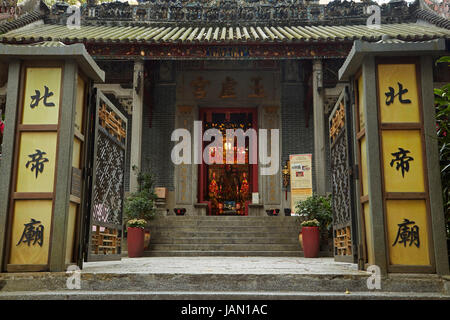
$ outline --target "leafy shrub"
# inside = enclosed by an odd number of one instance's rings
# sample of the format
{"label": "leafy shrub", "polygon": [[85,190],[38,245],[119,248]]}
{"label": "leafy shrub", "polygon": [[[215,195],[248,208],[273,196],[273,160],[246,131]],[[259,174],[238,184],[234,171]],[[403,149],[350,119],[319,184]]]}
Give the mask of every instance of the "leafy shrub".
{"label": "leafy shrub", "polygon": [[316,219],[319,223],[322,231],[328,230],[327,231],[331,230],[332,222],[332,216],[331,195],[325,197],[314,194],[310,197],[304,200],[297,203],[295,212],[300,216],[300,221],[305,220],[312,220]]}
{"label": "leafy shrub", "polygon": [[[450,84],[446,84],[441,89],[434,89],[435,98],[436,116],[437,137],[440,155],[440,163],[443,201],[444,205],[444,211],[446,222],[447,237],[450,238],[450,134],[449,130],[450,108]],[[438,63],[450,63],[450,58],[449,56],[443,57],[436,62]]]}
{"label": "leafy shrub", "polygon": [[[127,220],[138,219],[142,219],[148,221],[154,217],[156,212],[155,207],[156,194],[154,192],[154,184],[151,173],[149,171],[143,172],[139,171],[137,176],[138,186],[138,191],[129,195],[125,200],[124,206],[124,210]],[[136,171],[139,169],[134,165],[132,170]]]}

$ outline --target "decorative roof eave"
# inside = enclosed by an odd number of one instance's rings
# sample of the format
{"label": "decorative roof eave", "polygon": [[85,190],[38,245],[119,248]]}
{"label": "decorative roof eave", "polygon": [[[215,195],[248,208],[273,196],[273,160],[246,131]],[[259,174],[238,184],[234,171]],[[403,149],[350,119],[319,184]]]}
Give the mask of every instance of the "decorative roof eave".
{"label": "decorative roof eave", "polygon": [[370,28],[364,25],[338,26],[297,26],[293,25],[261,26],[256,27],[248,26],[229,28],[220,27],[213,25],[204,28],[166,27],[153,26],[148,28],[142,27],[82,27],[78,29],[69,29],[65,26],[55,25],[39,25],[32,29],[11,31],[0,37],[3,43],[28,43],[36,41],[61,41],[67,43],[127,44],[131,43],[157,45],[235,45],[260,44],[329,43],[349,42],[360,39],[367,41],[379,41],[384,34],[393,38],[408,41],[421,41],[439,38],[450,39],[450,31],[446,29],[412,23],[406,24],[396,24],[382,25],[378,28]]}
{"label": "decorative roof eave", "polygon": [[43,42],[32,45],[20,45],[0,44],[0,61],[8,61],[12,58],[19,56],[23,59],[33,59],[44,56],[48,57],[67,58],[75,59],[85,74],[86,74],[95,81],[99,81],[104,82],[105,76],[104,71],[100,69],[88,52],[83,44],[66,45],[62,43],[54,42]]}
{"label": "decorative roof eave", "polygon": [[361,41],[355,41],[344,63],[339,71],[339,80],[344,81],[348,80],[351,75],[354,75],[366,55],[389,56],[398,56],[423,55],[427,55],[438,56],[444,54],[446,46],[444,39],[437,39],[429,41],[415,42],[411,42],[393,41],[393,39],[384,39],[376,43],[372,43]]}

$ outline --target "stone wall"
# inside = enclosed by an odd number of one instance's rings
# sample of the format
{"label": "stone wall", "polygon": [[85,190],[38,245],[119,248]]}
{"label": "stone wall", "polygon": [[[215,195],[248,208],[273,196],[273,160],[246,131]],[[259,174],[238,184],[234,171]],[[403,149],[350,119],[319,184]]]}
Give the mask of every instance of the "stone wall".
{"label": "stone wall", "polygon": [[174,166],[171,160],[171,150],[173,145],[170,140],[175,124],[175,106],[176,88],[175,83],[163,82],[157,80],[154,86],[153,92],[150,96],[152,106],[150,109],[148,101],[144,102],[143,122],[142,143],[142,167],[151,169],[156,186],[164,186],[170,191],[174,191]]}

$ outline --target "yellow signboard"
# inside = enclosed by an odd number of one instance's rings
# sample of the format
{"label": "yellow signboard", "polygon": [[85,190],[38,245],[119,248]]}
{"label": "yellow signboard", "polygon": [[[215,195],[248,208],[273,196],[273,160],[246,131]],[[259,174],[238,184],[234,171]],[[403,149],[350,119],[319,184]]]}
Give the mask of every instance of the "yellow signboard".
{"label": "yellow signboard", "polygon": [[[53,199],[57,158],[58,131],[60,108],[62,67],[25,67],[25,73],[22,104],[21,109],[21,125],[17,133],[19,140],[17,156],[17,176],[14,191],[18,194],[13,194],[14,199],[10,253],[9,265],[41,265],[44,271],[49,260],[50,236],[52,232],[52,221]],[[24,200],[30,196],[35,200]],[[35,193],[31,196],[27,193]]]}
{"label": "yellow signboard", "polygon": [[428,226],[426,206],[425,200],[388,200],[386,203],[386,213],[388,229],[388,242],[390,263],[397,265],[430,265],[429,247],[428,238]]}
{"label": "yellow signboard", "polygon": [[427,199],[423,199],[426,195],[425,164],[423,157],[422,133],[420,104],[417,81],[416,64],[407,62],[396,64],[378,64],[378,98],[380,115],[381,137],[381,157],[384,179],[384,200],[387,241],[387,246],[389,253],[389,264],[393,266],[430,266],[429,245],[430,238],[428,232]]}
{"label": "yellow signboard", "polygon": [[368,195],[369,190],[368,189],[368,184],[367,163],[367,154],[366,137],[362,137],[360,141],[360,151],[361,171],[362,191],[362,196]]}
{"label": "yellow signboard", "polygon": [[26,74],[22,120],[22,124],[58,124],[59,115],[61,82],[61,68],[51,67],[53,68],[28,67],[26,70]]}
{"label": "yellow signboard", "polygon": [[382,130],[382,137],[383,162],[385,179],[385,192],[425,192],[424,181],[423,164],[421,138],[420,130]]}
{"label": "yellow signboard", "polygon": [[373,264],[374,259],[373,252],[373,240],[372,233],[370,209],[369,202],[367,202],[363,204],[364,223],[365,233],[366,246],[367,256],[367,261],[369,264]]}
{"label": "yellow signboard", "polygon": [[416,79],[416,68],[414,64],[378,64],[378,71],[379,103],[382,123],[420,123],[418,91]]}
{"label": "yellow signboard", "polygon": [[83,132],[84,128],[82,126],[84,109],[85,87],[85,83],[83,79],[78,74],[77,85],[77,96],[76,100],[75,121],[75,129],[80,132]]}
{"label": "yellow signboard", "polygon": [[18,165],[18,171],[16,192],[54,192],[54,179],[56,160],[56,156],[57,132],[21,132]]}
{"label": "yellow signboard", "polygon": [[48,263],[49,244],[51,228],[52,212],[52,200],[16,200],[14,207],[14,216],[12,226],[12,239],[10,257],[10,264],[15,264],[22,265],[33,264],[44,265]]}
{"label": "yellow signboard", "polygon": [[361,76],[359,76],[357,80],[358,92],[358,98],[359,118],[359,130],[361,130],[366,127],[365,126],[364,109],[365,109],[364,102],[364,94],[363,81],[363,77]]}
{"label": "yellow signboard", "polygon": [[66,236],[66,254],[65,261],[67,264],[73,262],[73,254],[75,238],[76,225],[76,221],[78,205],[72,202],[69,205],[69,213],[68,226]]}

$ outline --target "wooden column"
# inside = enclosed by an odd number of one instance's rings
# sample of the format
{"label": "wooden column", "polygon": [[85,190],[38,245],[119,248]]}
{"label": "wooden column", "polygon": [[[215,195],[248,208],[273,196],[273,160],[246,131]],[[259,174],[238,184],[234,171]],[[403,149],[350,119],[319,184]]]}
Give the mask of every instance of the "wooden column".
{"label": "wooden column", "polygon": [[141,167],[142,134],[143,118],[143,108],[144,68],[144,64],[143,60],[136,60],[134,64],[133,87],[133,96],[132,119],[131,140],[130,163],[130,192],[136,192],[138,187],[137,176],[135,172],[133,172],[133,166],[137,166],[140,171]]}
{"label": "wooden column", "polygon": [[327,171],[326,164],[325,124],[324,111],[324,100],[323,77],[323,70],[322,60],[313,60],[313,105],[314,127],[314,151],[313,158],[315,170],[316,193],[320,195],[326,195],[326,175]]}

